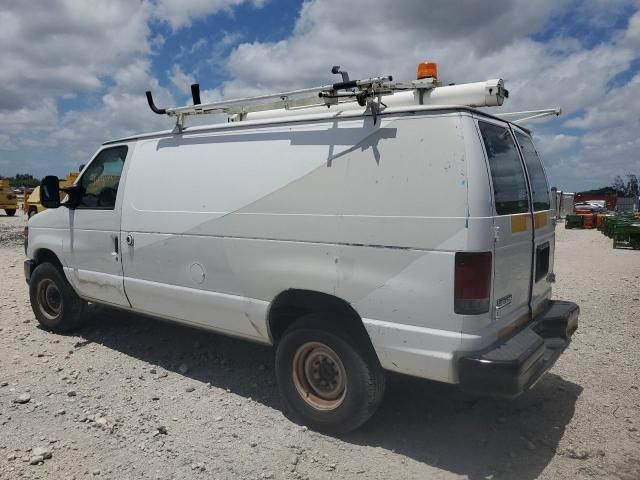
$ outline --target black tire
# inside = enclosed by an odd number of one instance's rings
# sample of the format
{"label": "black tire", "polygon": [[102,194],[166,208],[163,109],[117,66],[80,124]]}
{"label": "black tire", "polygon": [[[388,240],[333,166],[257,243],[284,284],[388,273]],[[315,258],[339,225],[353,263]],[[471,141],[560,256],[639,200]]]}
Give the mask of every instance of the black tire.
{"label": "black tire", "polygon": [[38,213],[36,208],[35,207],[31,207],[28,212],[28,218],[30,218],[32,217]]}
{"label": "black tire", "polygon": [[29,289],[31,305],[37,320],[44,329],[57,333],[66,332],[78,327],[82,321],[85,302],[77,295],[60,270],[54,265],[50,263],[42,263],[36,267],[31,276],[29,284]]}
{"label": "black tire", "polygon": [[7,216],[14,216],[16,212],[16,209],[4,209]]}
{"label": "black tire", "polygon": [[[353,338],[344,329],[336,327],[331,318],[322,314],[310,314],[298,320],[285,331],[277,346],[275,367],[279,390],[288,408],[301,423],[315,430],[337,434],[343,434],[358,428],[372,416],[381,402],[385,387],[385,374],[371,346],[362,339]],[[329,358],[329,372],[340,378],[342,373],[344,381],[335,380],[336,384],[344,385],[344,389],[336,391],[325,397],[306,380],[310,377],[304,373],[311,369],[311,373],[319,375],[319,370],[327,370],[325,360]],[[327,358],[320,360],[318,370],[314,370],[314,361],[326,354]],[[314,378],[311,382],[324,383],[322,378]],[[332,379],[323,388],[334,384]],[[338,361],[333,363],[331,359],[336,357]],[[327,400],[332,395],[336,396]]]}

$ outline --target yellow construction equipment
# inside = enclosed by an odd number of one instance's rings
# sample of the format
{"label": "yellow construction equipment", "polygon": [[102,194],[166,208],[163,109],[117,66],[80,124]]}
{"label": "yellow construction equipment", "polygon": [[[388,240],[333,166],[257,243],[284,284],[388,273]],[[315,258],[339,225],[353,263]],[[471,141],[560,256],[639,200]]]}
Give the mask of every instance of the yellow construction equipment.
{"label": "yellow construction equipment", "polygon": [[17,209],[17,197],[11,188],[9,180],[0,180],[0,209],[4,209],[7,216],[14,216]]}

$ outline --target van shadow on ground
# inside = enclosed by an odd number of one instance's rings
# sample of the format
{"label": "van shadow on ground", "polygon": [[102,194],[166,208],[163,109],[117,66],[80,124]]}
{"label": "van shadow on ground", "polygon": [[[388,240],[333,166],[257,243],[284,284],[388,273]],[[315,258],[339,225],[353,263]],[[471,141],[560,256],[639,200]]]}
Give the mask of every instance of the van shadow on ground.
{"label": "van shadow on ground", "polygon": [[[497,478],[514,478],[525,480],[537,478],[554,456],[565,429],[574,414],[576,401],[582,391],[581,387],[549,373],[532,391],[513,401],[469,397],[461,393],[455,387],[397,375],[390,378],[382,407],[362,429],[340,438],[348,443],[380,447],[423,463],[474,479],[481,479],[493,474]],[[270,348],[178,325],[163,322],[130,313],[91,306],[86,325],[77,333],[86,340],[80,344],[100,344],[146,362],[176,372],[183,361],[191,367],[186,377],[226,389],[279,410],[283,408],[277,390],[273,368],[273,352]]]}

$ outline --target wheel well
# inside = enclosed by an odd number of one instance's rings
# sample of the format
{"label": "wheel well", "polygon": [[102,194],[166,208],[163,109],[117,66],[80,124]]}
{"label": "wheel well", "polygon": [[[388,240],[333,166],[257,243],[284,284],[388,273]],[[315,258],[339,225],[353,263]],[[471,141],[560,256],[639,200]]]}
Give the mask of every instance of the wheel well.
{"label": "wheel well", "polygon": [[304,315],[317,312],[330,313],[337,320],[333,325],[345,329],[355,340],[364,340],[371,349],[373,349],[369,336],[359,315],[348,302],[332,295],[315,291],[295,289],[289,289],[279,294],[272,302],[268,315],[268,324],[273,343],[277,344],[282,335],[289,326]]}
{"label": "wheel well", "polygon": [[45,249],[39,249],[35,254],[34,259],[37,265],[47,262],[52,264],[58,268],[62,273],[63,268],[61,263],[57,256],[51,250]]}

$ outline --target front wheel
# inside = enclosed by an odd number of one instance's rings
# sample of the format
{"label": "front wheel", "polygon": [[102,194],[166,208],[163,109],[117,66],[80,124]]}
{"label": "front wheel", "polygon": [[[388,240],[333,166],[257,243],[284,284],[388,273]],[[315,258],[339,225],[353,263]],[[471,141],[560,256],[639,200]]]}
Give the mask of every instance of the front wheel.
{"label": "front wheel", "polygon": [[376,356],[362,339],[353,339],[323,315],[313,314],[302,318],[286,330],[278,345],[276,355],[276,374],[280,392],[290,410],[304,423],[315,430],[339,434],[346,433],[359,427],[373,415],[382,400],[385,384],[385,376]]}
{"label": "front wheel", "polygon": [[4,209],[7,216],[14,216],[16,212],[16,209]]}
{"label": "front wheel", "polygon": [[31,276],[29,284],[29,289],[31,305],[37,320],[44,329],[55,332],[65,332],[78,327],[81,322],[84,308],[86,302],[79,298],[60,270],[50,263],[42,263],[36,267]]}

